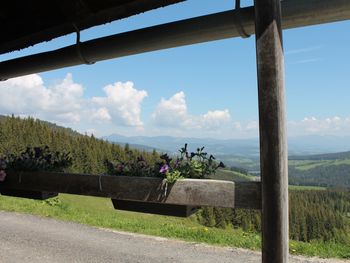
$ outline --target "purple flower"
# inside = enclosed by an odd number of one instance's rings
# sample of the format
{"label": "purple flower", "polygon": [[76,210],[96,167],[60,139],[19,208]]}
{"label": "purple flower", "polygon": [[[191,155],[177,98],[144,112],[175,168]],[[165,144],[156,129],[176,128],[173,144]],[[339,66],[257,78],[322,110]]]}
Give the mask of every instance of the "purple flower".
{"label": "purple flower", "polygon": [[6,176],[6,172],[4,170],[0,170],[0,182],[3,182],[5,180]]}
{"label": "purple flower", "polygon": [[160,171],[159,172],[163,174],[166,174],[169,170],[169,166],[166,164],[164,164],[160,169]]}

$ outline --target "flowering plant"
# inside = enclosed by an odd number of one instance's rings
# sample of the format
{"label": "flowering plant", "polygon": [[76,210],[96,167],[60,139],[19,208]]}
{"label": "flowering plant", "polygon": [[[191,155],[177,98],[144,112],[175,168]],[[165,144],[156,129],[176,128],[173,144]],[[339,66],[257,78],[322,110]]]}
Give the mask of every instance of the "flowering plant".
{"label": "flowering plant", "polygon": [[111,161],[106,159],[105,164],[107,169],[107,173],[111,175],[135,176],[146,177],[153,177],[159,175],[158,171],[154,165],[152,165],[150,161],[147,161],[143,155],[136,155],[136,153],[131,150],[127,150],[123,156],[117,156],[117,158]]}
{"label": "flowering plant", "polygon": [[28,147],[23,152],[18,155],[10,154],[4,157],[0,158],[0,181],[4,181],[6,176],[6,171],[38,171],[42,170],[47,171],[54,171],[61,172],[72,164],[72,159],[68,153],[51,152],[48,146],[43,147],[33,147],[35,148]]}
{"label": "flowering plant", "polygon": [[116,159],[115,161],[106,161],[108,173],[113,175],[157,177],[162,177],[166,179],[167,183],[174,183],[176,180],[186,178],[195,178],[200,179],[206,176],[214,173],[219,167],[224,167],[223,162],[217,163],[213,155],[208,156],[208,154],[204,151],[204,147],[198,148],[196,152],[188,153],[187,144],[179,150],[180,155],[173,159],[167,154],[164,154],[159,157],[160,159],[151,164],[145,160],[143,156],[140,156],[132,158],[133,153],[129,151],[129,159],[127,160]]}
{"label": "flowering plant", "polygon": [[195,178],[200,179],[204,178],[208,175],[213,174],[218,168],[222,168],[225,166],[221,161],[219,164],[215,161],[215,157],[211,154],[208,158],[208,154],[204,151],[204,147],[198,148],[196,152],[189,153],[187,147],[186,143],[179,151],[181,156],[177,156],[175,160],[173,160],[166,154],[159,156],[163,160],[163,164],[160,168],[159,172],[165,175],[168,183],[174,183],[176,180],[184,178]]}

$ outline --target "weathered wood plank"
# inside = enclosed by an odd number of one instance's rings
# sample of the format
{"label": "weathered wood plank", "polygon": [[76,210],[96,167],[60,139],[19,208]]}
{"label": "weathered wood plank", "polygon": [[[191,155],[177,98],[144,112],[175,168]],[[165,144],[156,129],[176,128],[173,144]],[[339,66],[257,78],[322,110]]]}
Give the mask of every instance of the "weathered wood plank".
{"label": "weathered wood plank", "polygon": [[260,143],[260,155],[262,186],[262,263],[288,263],[288,169],[285,116],[284,62],[281,17],[281,4],[280,0],[255,0],[255,11],[256,39],[259,109]]}
{"label": "weathered wood plank", "polygon": [[105,175],[67,174],[51,172],[18,172],[16,173],[9,173],[4,182],[0,183],[0,192],[5,189],[12,189],[53,192],[106,197],[114,199],[129,200],[147,202],[171,204],[195,206],[209,206],[235,208],[234,207],[259,209],[261,206],[261,191],[259,182],[241,183],[235,183],[227,181],[190,179],[179,180],[174,184],[167,187],[165,182],[162,178],[142,177],[112,176]]}
{"label": "weathered wood plank", "polygon": [[164,215],[171,216],[184,217],[188,217],[197,211],[197,207],[182,205],[172,204],[156,203],[144,202],[124,200],[112,199],[113,205],[115,209],[122,210],[137,212]]}
{"label": "weathered wood plank", "polygon": [[25,190],[13,189],[2,189],[1,192],[2,195],[10,196],[15,197],[25,198],[37,200],[45,200],[54,197],[58,196],[58,193],[42,191]]}

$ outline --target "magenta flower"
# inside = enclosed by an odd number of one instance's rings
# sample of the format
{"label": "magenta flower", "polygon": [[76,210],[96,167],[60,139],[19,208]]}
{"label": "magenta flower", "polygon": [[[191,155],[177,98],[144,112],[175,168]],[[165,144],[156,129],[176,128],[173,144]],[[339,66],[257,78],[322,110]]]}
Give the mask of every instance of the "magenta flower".
{"label": "magenta flower", "polygon": [[4,170],[0,170],[0,182],[3,182],[5,180],[6,176],[6,172]]}
{"label": "magenta flower", "polygon": [[163,174],[166,174],[169,170],[169,166],[166,164],[164,164],[160,169],[160,171],[159,172]]}

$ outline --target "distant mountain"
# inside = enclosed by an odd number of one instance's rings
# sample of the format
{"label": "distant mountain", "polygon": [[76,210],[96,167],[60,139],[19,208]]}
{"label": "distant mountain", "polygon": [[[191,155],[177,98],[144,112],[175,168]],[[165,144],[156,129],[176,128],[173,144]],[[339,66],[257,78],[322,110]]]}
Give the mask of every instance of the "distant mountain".
{"label": "distant mountain", "polygon": [[194,152],[197,148],[205,146],[205,150],[209,153],[217,155],[230,154],[234,154],[246,156],[259,156],[258,139],[240,139],[222,140],[207,138],[188,138],[165,136],[148,137],[144,136],[138,136],[128,137],[120,135],[114,134],[109,136],[104,137],[102,138],[111,142],[120,143],[127,143],[131,144],[143,145],[157,149],[161,149],[167,152],[173,153],[177,153],[180,148],[184,146],[185,143],[188,143],[189,149]]}
{"label": "distant mountain", "polygon": [[323,135],[325,136],[317,135],[307,136],[292,137],[288,139],[289,147],[289,155],[304,155],[329,153],[333,153],[350,151],[350,136],[339,136]]}
{"label": "distant mountain", "polygon": [[291,156],[290,155],[289,160],[341,160],[350,159],[350,151],[345,151],[347,152],[330,153],[313,155],[307,155],[295,156]]}
{"label": "distant mountain", "polygon": [[[120,135],[114,134],[109,136],[103,137],[103,139],[113,142],[134,144],[147,146],[151,148],[161,149],[167,152],[176,153],[185,143],[189,143],[190,150],[194,150],[199,147],[205,146],[206,151],[215,155],[232,155],[238,157],[246,157],[255,158],[259,156],[259,143],[258,139],[228,139],[226,140],[206,138],[186,138],[166,136],[157,136],[155,137],[139,136],[128,137]],[[330,153],[350,151],[350,137],[324,136],[303,136],[289,138],[288,145],[289,155],[305,155]]]}

